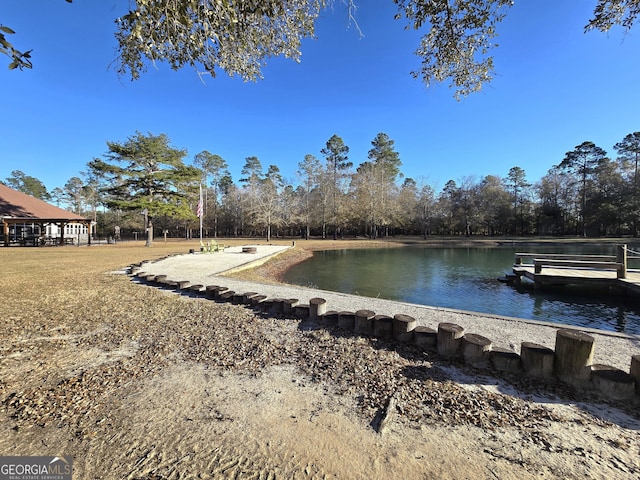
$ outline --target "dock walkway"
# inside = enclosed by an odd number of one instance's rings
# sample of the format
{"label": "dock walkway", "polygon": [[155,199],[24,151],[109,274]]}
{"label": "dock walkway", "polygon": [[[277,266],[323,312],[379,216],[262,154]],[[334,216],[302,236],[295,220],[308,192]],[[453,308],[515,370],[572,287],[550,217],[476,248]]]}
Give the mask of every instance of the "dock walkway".
{"label": "dock walkway", "polygon": [[536,274],[534,265],[513,265],[513,273],[519,277],[523,276],[539,285],[597,285],[615,287],[619,287],[630,293],[640,295],[640,271],[628,271],[625,279],[618,279],[615,271],[609,271],[596,269],[580,268],[571,268],[561,267],[547,268]]}
{"label": "dock walkway", "polygon": [[640,295],[640,269],[628,269],[628,259],[638,260],[639,256],[629,256],[625,245],[620,245],[617,256],[593,255],[534,254],[530,253],[516,253],[513,268],[513,273],[519,280],[523,277],[540,286],[551,285],[586,285],[608,287],[613,287],[634,295]]}

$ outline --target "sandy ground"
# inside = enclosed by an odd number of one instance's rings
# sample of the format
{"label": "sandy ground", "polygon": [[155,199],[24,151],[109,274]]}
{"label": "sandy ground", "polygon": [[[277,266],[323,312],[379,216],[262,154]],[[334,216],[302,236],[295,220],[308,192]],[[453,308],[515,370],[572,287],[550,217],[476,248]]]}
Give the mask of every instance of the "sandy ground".
{"label": "sandy ground", "polygon": [[[640,413],[637,402],[615,403],[585,392],[514,376],[497,376],[403,346],[327,330],[314,323],[256,313],[243,306],[219,303],[134,282],[112,271],[104,277],[104,289],[117,288],[130,301],[130,309],[114,310],[108,323],[93,324],[90,312],[74,312],[71,318],[35,322],[16,311],[10,317],[13,326],[4,329],[0,354],[0,451],[4,455],[66,454],[74,457],[74,478],[137,479],[185,478],[336,479],[634,479],[640,476]],[[480,323],[470,313],[432,309],[415,316],[433,324],[447,317],[498,342],[517,343],[525,330],[527,341],[553,342],[553,327],[509,319],[484,317]],[[223,256],[190,255],[188,262],[218,262],[202,274],[207,284],[237,282],[233,288],[278,293],[296,294],[301,300],[329,293],[221,276]],[[598,338],[596,352],[611,363],[624,364],[639,344],[623,336],[608,335]],[[153,264],[168,275],[171,262],[179,261],[174,274],[197,282],[196,272],[175,256]],[[363,299],[339,296],[328,298],[332,306],[356,309]],[[374,311],[397,313],[417,306],[376,304]],[[66,302],[62,297],[40,299],[46,303]],[[148,305],[149,314],[140,315],[140,305]],[[387,415],[388,422],[382,430],[378,421]]]}
{"label": "sandy ground", "polygon": [[[332,394],[330,385],[319,385],[299,376],[289,368],[274,368],[255,378],[217,378],[209,387],[225,393],[225,407],[218,413],[224,418],[242,418],[240,430],[244,449],[233,450],[238,457],[222,475],[244,469],[250,476],[257,456],[273,470],[275,476],[311,478],[634,478],[640,474],[638,431],[640,426],[637,404],[618,407],[578,395],[560,398],[543,385],[523,392],[508,381],[466,370],[458,365],[440,365],[440,369],[457,385],[460,397],[472,392],[510,397],[529,404],[524,410],[531,409],[531,432],[510,428],[479,428],[475,425],[430,423],[419,425],[399,418],[381,435],[357,414],[357,400],[347,395]],[[516,319],[491,317],[465,312],[384,301],[278,284],[230,278],[224,274],[236,270],[238,252],[232,249],[226,255],[181,256],[143,265],[144,271],[207,285],[222,285],[238,292],[254,291],[272,298],[297,298],[303,303],[314,296],[328,299],[328,309],[353,311],[364,308],[387,314],[406,313],[418,319],[419,323],[435,327],[442,321],[452,322],[493,339],[495,344],[517,348],[523,340],[553,347],[558,326]],[[640,353],[640,343],[636,337],[590,331],[596,338],[596,362],[606,363],[628,371],[631,355]],[[198,369],[176,369],[156,384],[159,389],[168,382],[184,384],[174,378],[185,378],[206,384],[206,374]],[[282,252],[284,247],[259,245],[256,263],[260,265],[265,257]],[[542,408],[543,423],[533,420],[541,413],[536,408]]]}

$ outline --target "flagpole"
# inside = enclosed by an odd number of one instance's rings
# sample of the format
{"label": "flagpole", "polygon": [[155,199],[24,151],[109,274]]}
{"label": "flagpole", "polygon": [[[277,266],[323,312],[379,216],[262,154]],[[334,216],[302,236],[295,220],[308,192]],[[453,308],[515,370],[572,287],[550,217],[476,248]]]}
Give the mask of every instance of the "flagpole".
{"label": "flagpole", "polygon": [[198,209],[200,224],[200,240],[202,243],[203,235],[203,214],[202,193],[202,184],[200,183],[199,204],[199,209]]}

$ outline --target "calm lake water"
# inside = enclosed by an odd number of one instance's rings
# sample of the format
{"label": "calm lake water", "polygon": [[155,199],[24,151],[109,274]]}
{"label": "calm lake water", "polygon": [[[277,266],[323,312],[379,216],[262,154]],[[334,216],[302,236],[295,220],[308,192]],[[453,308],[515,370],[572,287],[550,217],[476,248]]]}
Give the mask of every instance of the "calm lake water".
{"label": "calm lake water", "polygon": [[[496,280],[511,270],[516,249],[509,247],[486,248],[482,247],[457,248],[406,247],[383,249],[347,249],[315,252],[313,258],[291,268],[284,277],[288,283],[327,290],[413,303],[573,325],[612,331],[640,334],[640,301],[636,298],[606,296],[568,288],[555,291],[535,292],[529,288],[517,289]],[[516,250],[539,253],[615,254],[615,247],[598,248],[594,247],[520,247]]]}

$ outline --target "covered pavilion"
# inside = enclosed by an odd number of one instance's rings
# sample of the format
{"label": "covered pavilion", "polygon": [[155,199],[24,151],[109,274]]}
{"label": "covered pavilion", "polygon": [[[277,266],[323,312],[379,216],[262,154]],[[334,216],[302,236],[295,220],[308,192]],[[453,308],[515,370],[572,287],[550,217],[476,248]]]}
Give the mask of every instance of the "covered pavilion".
{"label": "covered pavilion", "polygon": [[[32,245],[57,244],[62,245],[74,241],[74,237],[68,236],[65,240],[65,227],[74,224],[86,227],[87,235],[87,243],[91,244],[91,236],[92,220],[49,204],[46,202],[1,184],[0,185],[0,218],[2,222],[2,246],[10,246],[13,242],[22,245]],[[47,225],[56,225],[56,237],[47,238],[43,233]]]}

